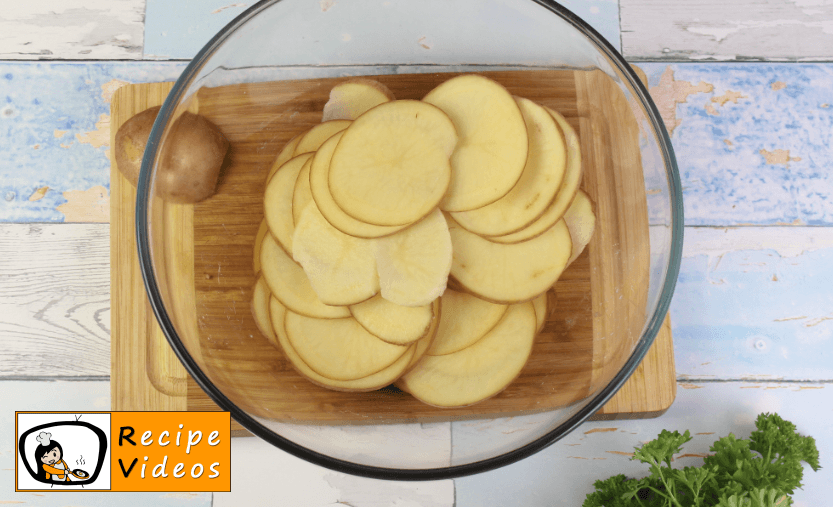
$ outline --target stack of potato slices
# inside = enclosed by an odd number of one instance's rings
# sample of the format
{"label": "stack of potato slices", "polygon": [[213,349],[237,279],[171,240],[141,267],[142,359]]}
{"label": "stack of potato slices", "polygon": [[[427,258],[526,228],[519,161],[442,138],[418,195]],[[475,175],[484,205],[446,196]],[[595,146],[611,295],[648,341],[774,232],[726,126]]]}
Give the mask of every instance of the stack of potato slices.
{"label": "stack of potato slices", "polygon": [[323,112],[323,122],[289,141],[270,169],[264,193],[264,218],[255,240],[254,267],[257,278],[251,309],[259,328],[305,378],[320,386],[341,391],[371,391],[393,384],[425,403],[440,407],[468,406],[500,393],[521,373],[549,311],[547,291],[590,241],[595,225],[594,204],[580,188],[582,172],[578,136],[559,113],[512,94],[495,81],[472,73],[446,80],[420,100],[399,100],[380,82],[362,78],[349,80],[334,87]]}

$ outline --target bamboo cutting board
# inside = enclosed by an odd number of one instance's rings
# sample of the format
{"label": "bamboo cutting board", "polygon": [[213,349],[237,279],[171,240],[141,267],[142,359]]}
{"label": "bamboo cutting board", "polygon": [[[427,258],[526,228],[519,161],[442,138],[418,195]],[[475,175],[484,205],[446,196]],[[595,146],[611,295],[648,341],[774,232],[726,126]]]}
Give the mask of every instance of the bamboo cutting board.
{"label": "bamboo cutting board", "polygon": [[[436,410],[393,388],[362,394],[334,392],[315,386],[298,375],[278,351],[260,335],[248,310],[254,278],[251,261],[255,235],[263,215],[262,204],[263,181],[277,153],[290,138],[320,121],[321,111],[336,78],[236,85],[201,89],[190,109],[208,117],[232,142],[216,196],[195,205],[165,205],[165,228],[156,231],[180,245],[177,252],[160,252],[160,261],[170,266],[166,281],[177,290],[176,307],[168,309],[180,327],[190,329],[204,370],[211,371],[218,384],[248,385],[246,391],[234,401],[257,416],[325,423],[392,422],[504,416],[565,406],[601,389],[625,359],[623,353],[638,339],[644,320],[649,259],[647,209],[638,148],[639,131],[625,98],[601,72],[545,71],[484,72],[516,94],[561,111],[580,135],[585,173],[583,187],[597,203],[598,230],[587,250],[570,266],[549,296],[554,305],[523,374],[500,395],[469,408]],[[120,175],[112,156],[111,185],[112,410],[214,410],[218,409],[189,376],[171,351],[148,305],[136,257],[134,216],[135,188]],[[675,399],[676,383],[670,326],[667,319],[653,346],[627,383],[594,418],[606,419],[652,417],[662,414]],[[133,115],[164,100],[171,86],[170,82],[123,86],[114,95],[111,108],[111,141],[120,125]],[[419,98],[451,74],[377,76],[399,98]]]}

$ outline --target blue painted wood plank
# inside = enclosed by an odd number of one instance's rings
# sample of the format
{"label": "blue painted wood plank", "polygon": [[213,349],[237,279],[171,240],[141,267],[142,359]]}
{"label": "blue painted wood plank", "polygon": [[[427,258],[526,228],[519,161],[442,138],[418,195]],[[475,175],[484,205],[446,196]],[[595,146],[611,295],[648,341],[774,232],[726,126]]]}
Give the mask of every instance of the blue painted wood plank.
{"label": "blue painted wood plank", "polygon": [[[629,459],[635,447],[653,439],[664,429],[684,431],[690,430],[693,438],[675,458],[674,467],[701,466],[712,442],[731,433],[746,439],[754,428],[754,419],[760,412],[775,412],[796,424],[800,433],[814,437],[820,452],[821,471],[815,472],[804,464],[804,487],[794,494],[795,506],[806,507],[828,504],[833,492],[833,426],[829,422],[833,412],[833,384],[788,383],[764,385],[740,382],[680,384],[675,404],[662,416],[656,419],[594,422],[586,423],[550,447],[526,459],[498,470],[455,480],[457,507],[502,507],[508,505],[522,505],[526,507],[578,506],[593,489],[593,481],[619,474],[638,478],[648,475],[645,465]],[[457,422],[452,425],[454,453],[475,452],[486,438],[502,439],[525,429],[511,419],[480,422]]]}
{"label": "blue painted wood plank", "polygon": [[736,63],[728,64],[638,63],[648,74],[652,94],[670,131],[681,174],[687,225],[765,225],[782,224],[833,225],[833,174],[830,169],[833,159],[833,64],[808,64]]}
{"label": "blue painted wood plank", "polygon": [[686,233],[682,266],[670,309],[678,378],[833,380],[833,292],[829,289],[833,276],[833,227],[746,227],[726,229],[688,227]]}
{"label": "blue painted wood plank", "polygon": [[156,507],[176,507],[180,506],[197,507],[212,505],[212,493],[126,493],[104,492],[18,493],[14,491],[14,464],[15,457],[14,442],[11,436],[15,434],[15,411],[106,411],[110,409],[110,383],[101,381],[77,382],[53,381],[1,381],[0,386],[0,406],[5,407],[0,413],[0,433],[6,436],[0,442],[0,504],[6,503],[37,507],[62,507],[82,505],[92,507],[109,507],[115,505],[127,507],[145,507],[149,505]]}
{"label": "blue painted wood plank", "polygon": [[[58,208],[68,204],[68,199],[94,203],[108,198],[110,162],[108,158],[110,133],[109,128],[110,97],[119,85],[129,83],[175,80],[184,68],[184,63],[141,62],[33,63],[0,62],[0,153],[4,153],[0,160],[0,222],[64,222],[65,216]],[[109,204],[94,206],[93,219],[77,218],[73,221],[108,221],[102,212],[109,212]],[[75,215],[67,217],[72,221]]]}
{"label": "blue painted wood plank", "polygon": [[[294,42],[284,51],[276,50],[267,55],[277,65],[367,63],[367,57],[374,58],[373,63],[426,63],[423,55],[431,55],[435,63],[487,63],[478,58],[472,60],[460,59],[454,55],[472,54],[482,43],[460,46],[459,40],[479,40],[493,43],[498,50],[494,55],[504,63],[507,56],[541,55],[557,51],[558,47],[541,40],[537,42],[524,39],[524,34],[534,30],[540,19],[531,20],[529,27],[515,27],[516,11],[497,4],[488,8],[475,0],[458,1],[451,5],[443,0],[412,2],[401,0],[353,2],[330,0],[295,2],[285,1],[272,8],[283,17],[293,21],[279,28],[281,40]],[[145,28],[145,58],[166,59],[190,59],[224,26],[254,2],[236,2],[232,0],[147,0]],[[561,4],[585,20],[619,49],[620,43],[618,0],[562,0]],[[405,55],[405,59],[386,60],[386,54],[378,54],[380,48],[364,44],[362,34],[370,32],[389,38],[384,53]],[[444,20],[436,14],[441,5],[443,11],[454,13],[455,19]],[[510,29],[521,28],[511,36],[506,31],[508,23]],[[488,49],[481,54],[490,55]],[[247,58],[242,54],[237,59]]]}

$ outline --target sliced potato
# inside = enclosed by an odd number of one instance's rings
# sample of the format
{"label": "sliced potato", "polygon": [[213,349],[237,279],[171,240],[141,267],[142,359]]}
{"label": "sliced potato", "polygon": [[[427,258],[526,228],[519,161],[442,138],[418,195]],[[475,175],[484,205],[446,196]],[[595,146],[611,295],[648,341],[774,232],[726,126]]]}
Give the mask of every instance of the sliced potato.
{"label": "sliced potato", "polygon": [[446,290],[441,299],[443,318],[440,323],[435,340],[431,347],[426,353],[430,355],[443,355],[453,353],[472,345],[488,333],[500,320],[507,311],[508,306],[489,302],[466,293],[450,290]]}
{"label": "sliced potato", "polygon": [[451,274],[466,290],[482,298],[499,303],[514,303],[528,301],[545,291],[557,280],[567,265],[572,247],[569,231],[563,220],[558,221],[552,228],[535,238],[521,243],[511,244],[494,243],[462,228],[447,215],[454,253]]}
{"label": "sliced potato", "polygon": [[507,194],[496,201],[483,207],[469,211],[451,213],[455,220],[463,227],[472,232],[488,236],[504,235],[524,228],[539,217],[553,200],[560,187],[565,172],[566,152],[564,139],[552,116],[542,107],[527,99],[515,97],[525,122],[529,140],[529,152],[520,180]]}
{"label": "sliced potato", "polygon": [[261,251],[262,273],[271,293],[285,306],[294,312],[312,317],[326,319],[337,319],[351,316],[346,306],[327,306],[317,297],[303,268],[292,260],[289,256],[277,243],[271,235],[267,235],[264,239]]}
{"label": "sliced potato", "polygon": [[440,356],[424,356],[412,371],[402,376],[396,384],[424,403],[439,407],[459,407],[471,405],[489,398],[501,392],[520,374],[530,355],[535,337],[536,321],[532,302],[510,306],[503,318],[491,331],[473,345],[454,353]]}
{"label": "sliced potato", "polygon": [[533,299],[532,302],[536,317],[536,332],[540,332],[543,328],[546,322],[548,307],[548,295],[546,292]]}
{"label": "sliced potato", "polygon": [[284,147],[278,155],[269,172],[266,181],[268,182],[275,173],[280,167],[282,165],[294,156],[294,151],[305,132],[294,136]]}
{"label": "sliced potato", "polygon": [[328,102],[324,105],[322,121],[337,120],[337,119],[354,120],[370,109],[380,104],[394,100],[394,94],[384,85],[375,80],[364,78],[352,78],[335,86],[331,89]]}
{"label": "sliced potato", "polygon": [[267,184],[264,195],[264,213],[270,232],[286,252],[292,252],[292,237],[295,229],[292,213],[293,197],[295,184],[299,173],[312,154],[304,154],[289,160],[283,164]]}
{"label": "sliced potato", "polygon": [[401,306],[391,302],[378,295],[366,301],[349,307],[353,317],[367,330],[384,341],[400,345],[409,344],[416,341],[425,335],[434,319],[433,304],[427,304],[423,306],[411,307]]}
{"label": "sliced potato", "polygon": [[336,134],[325,142],[314,155],[310,171],[310,188],[313,199],[324,217],[335,227],[346,234],[361,238],[376,238],[389,235],[408,227],[408,225],[392,226],[379,226],[362,222],[348,215],[335,203],[329,190],[329,168],[333,153],[344,132]]}
{"label": "sliced potato", "polygon": [[321,302],[328,305],[345,306],[368,300],[379,292],[380,286],[374,254],[375,246],[371,240],[357,238],[347,235],[330,225],[319,211],[315,203],[309,203],[299,219],[293,238],[293,257],[303,268],[315,293]]}
{"label": "sliced potato", "polygon": [[450,188],[440,205],[441,209],[448,211],[465,211],[479,208],[496,201],[508,193],[520,179],[528,155],[528,138],[525,124],[521,112],[512,96],[503,86],[488,78],[473,74],[454,77],[437,86],[424,97],[423,101],[434,105],[447,113],[456,128],[459,140],[451,158],[452,172]]}
{"label": "sliced potato", "polygon": [[579,190],[573,202],[564,215],[564,220],[570,232],[572,243],[572,253],[568,261],[568,265],[572,263],[581,253],[591,240],[595,228],[596,218],[594,212],[594,207],[592,201],[589,197],[583,190]]}
{"label": "sliced potato", "polygon": [[334,380],[320,375],[310,368],[301,358],[289,342],[284,328],[286,309],[276,298],[272,297],[270,306],[271,312],[271,320],[276,323],[274,332],[278,343],[286,357],[299,373],[316,385],[337,391],[356,392],[364,392],[376,390],[386,386],[398,379],[406,370],[415,355],[417,344],[412,346],[398,359],[389,366],[375,373],[359,379],[351,380]]}
{"label": "sliced potato", "polygon": [[319,375],[336,380],[351,380],[363,378],[378,372],[391,365],[405,353],[409,347],[386,343],[367,331],[352,317],[340,319],[317,319],[298,314],[290,310],[286,314],[284,323],[288,341],[304,362]]}
{"label": "sliced potato", "polygon": [[550,229],[556,222],[562,218],[569,207],[577,192],[582,178],[582,171],[581,154],[579,140],[575,132],[562,116],[547,107],[548,112],[552,115],[564,136],[567,155],[565,174],[558,192],[555,197],[540,217],[520,231],[502,236],[491,236],[487,239],[495,242],[508,244],[526,241],[535,237]]}
{"label": "sliced potato", "polygon": [[313,200],[310,188],[309,177],[310,169],[313,158],[309,158],[305,163],[298,175],[293,192],[292,203],[292,212],[293,222],[297,228],[301,215],[309,203]]}
{"label": "sliced potato", "polygon": [[272,296],[263,276],[259,276],[256,282],[253,290],[252,311],[253,316],[258,329],[272,344],[277,346],[277,341],[270,317],[269,301]]}
{"label": "sliced potato", "polygon": [[324,122],[312,128],[302,136],[294,152],[295,156],[305,153],[310,153],[314,152],[328,139],[337,133],[346,129],[352,123],[347,120],[333,120]]}
{"label": "sliced potato", "polygon": [[411,100],[399,100],[379,105],[357,118],[345,132],[334,151],[329,170],[329,190],[336,204],[347,214],[369,224],[393,226],[413,223],[430,213],[438,204],[447,190],[451,176],[450,156],[457,142],[457,135],[450,119],[439,109],[427,103]]}
{"label": "sliced potato", "polygon": [[264,217],[259,227],[255,240],[253,254],[253,262],[254,272],[256,275],[260,273],[261,267],[260,255],[262,243],[264,238],[269,232],[267,223]]}
{"label": "sliced potato", "polygon": [[452,240],[442,213],[436,208],[429,216],[412,226],[395,234],[375,240],[376,249],[375,254],[381,289],[381,296],[391,302],[403,306],[423,306],[440,297],[446,288],[448,277],[452,264]]}
{"label": "sliced potato", "polygon": [[412,370],[424,355],[425,355],[432,345],[436,337],[439,326],[442,319],[442,307],[441,298],[437,298],[432,304],[432,310],[434,317],[427,332],[414,344],[415,349],[415,353],[405,372]]}

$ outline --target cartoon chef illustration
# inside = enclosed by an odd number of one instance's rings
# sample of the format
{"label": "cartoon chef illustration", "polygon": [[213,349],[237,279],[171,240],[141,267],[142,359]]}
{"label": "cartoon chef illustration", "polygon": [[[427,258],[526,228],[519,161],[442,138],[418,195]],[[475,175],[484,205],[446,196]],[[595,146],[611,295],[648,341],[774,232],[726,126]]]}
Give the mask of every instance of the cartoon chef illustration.
{"label": "cartoon chef illustration", "polygon": [[52,439],[52,433],[42,431],[36,438],[39,444],[35,451],[35,458],[37,465],[37,475],[39,479],[43,479],[48,481],[65,482],[70,482],[72,477],[83,479],[89,476],[82,470],[70,470],[67,464],[64,460],[64,455],[62,447],[60,443]]}

